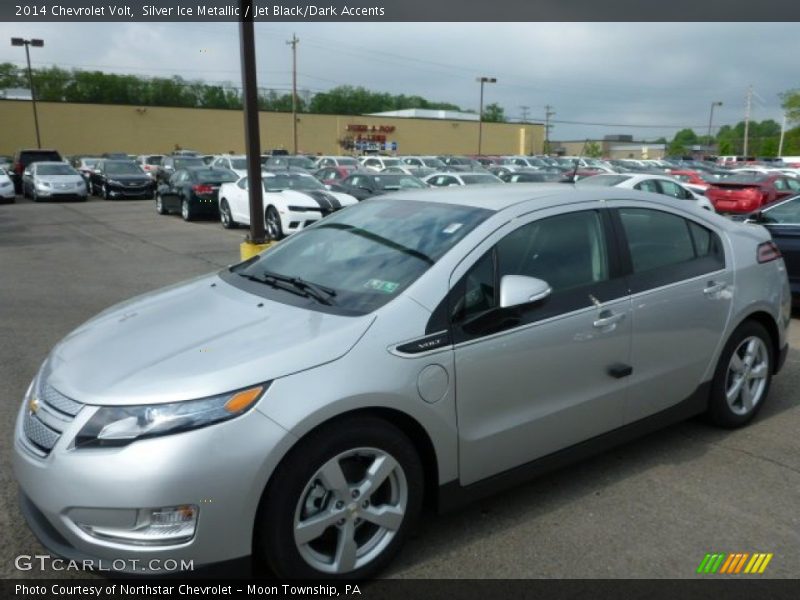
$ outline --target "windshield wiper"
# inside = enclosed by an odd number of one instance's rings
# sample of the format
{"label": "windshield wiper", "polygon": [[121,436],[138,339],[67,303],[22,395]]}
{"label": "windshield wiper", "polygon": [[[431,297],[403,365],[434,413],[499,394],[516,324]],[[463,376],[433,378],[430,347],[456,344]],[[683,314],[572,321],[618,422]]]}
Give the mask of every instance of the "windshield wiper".
{"label": "windshield wiper", "polygon": [[267,271],[264,271],[262,276],[251,275],[239,272],[239,275],[253,281],[264,283],[291,293],[312,298],[322,304],[327,305],[333,305],[331,298],[336,296],[337,292],[331,288],[310,282],[308,282],[298,277],[290,277]]}
{"label": "windshield wiper", "polygon": [[360,236],[418,259],[432,266],[435,262],[432,258],[423,253],[373,233],[348,224],[340,223],[324,223],[319,226],[319,229],[328,228],[339,229]]}

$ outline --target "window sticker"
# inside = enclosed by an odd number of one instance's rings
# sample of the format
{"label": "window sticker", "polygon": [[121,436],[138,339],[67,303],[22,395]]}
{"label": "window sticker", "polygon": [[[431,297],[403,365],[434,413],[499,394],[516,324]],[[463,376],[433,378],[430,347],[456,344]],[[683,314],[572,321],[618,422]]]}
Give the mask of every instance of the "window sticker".
{"label": "window sticker", "polygon": [[443,229],[443,233],[448,234],[452,234],[458,231],[463,225],[462,223],[452,223]]}
{"label": "window sticker", "polygon": [[364,287],[373,290],[378,291],[389,294],[393,293],[396,291],[400,284],[395,282],[386,281],[378,279],[370,279],[365,283]]}

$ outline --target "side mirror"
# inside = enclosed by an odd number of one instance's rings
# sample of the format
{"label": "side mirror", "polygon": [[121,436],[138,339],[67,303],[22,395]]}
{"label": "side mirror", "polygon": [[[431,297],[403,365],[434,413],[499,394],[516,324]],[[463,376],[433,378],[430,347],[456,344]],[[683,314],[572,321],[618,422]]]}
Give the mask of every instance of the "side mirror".
{"label": "side mirror", "polygon": [[23,176],[29,176],[31,175],[31,171],[29,169],[25,169],[23,173]]}
{"label": "side mirror", "polygon": [[537,302],[545,299],[550,296],[552,289],[548,283],[540,279],[526,276],[516,275],[506,275],[502,277],[500,284],[500,308],[507,308]]}

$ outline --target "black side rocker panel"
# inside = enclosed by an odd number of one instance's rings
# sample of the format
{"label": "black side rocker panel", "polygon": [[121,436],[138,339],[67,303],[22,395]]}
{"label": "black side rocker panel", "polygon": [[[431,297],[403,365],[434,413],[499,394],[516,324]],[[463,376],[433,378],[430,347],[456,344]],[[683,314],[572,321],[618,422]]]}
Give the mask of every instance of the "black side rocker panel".
{"label": "black side rocker panel", "polygon": [[686,420],[707,410],[711,385],[710,381],[702,384],[685,400],[661,412],[587,440],[464,487],[456,480],[440,485],[438,492],[438,508],[440,513],[457,509],[477,500],[487,497],[507,488],[513,487],[550,472],[679,422]]}

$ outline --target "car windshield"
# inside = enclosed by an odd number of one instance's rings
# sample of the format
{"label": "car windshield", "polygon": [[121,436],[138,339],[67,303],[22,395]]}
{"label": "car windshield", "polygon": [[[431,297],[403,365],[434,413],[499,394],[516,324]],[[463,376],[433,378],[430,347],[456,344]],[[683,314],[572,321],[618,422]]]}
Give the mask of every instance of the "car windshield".
{"label": "car windshield", "polygon": [[345,158],[338,158],[336,159],[338,166],[350,166],[355,167],[359,166],[358,160],[351,158],[343,157]]}
{"label": "car windshield", "polygon": [[496,176],[489,174],[471,174],[467,175],[461,175],[461,179],[465,185],[479,184],[492,183],[497,183],[501,181]]}
{"label": "car windshield", "polygon": [[37,175],[75,175],[77,174],[75,170],[67,164],[41,164],[37,166]]}
{"label": "car windshield", "polygon": [[314,165],[313,161],[311,159],[304,157],[288,157],[288,164],[292,167],[297,167],[305,169],[313,169]]}
{"label": "car windshield", "polygon": [[244,158],[231,158],[230,160],[231,168],[239,170],[247,170],[247,160]]}
{"label": "car windshield", "polygon": [[398,174],[387,174],[373,177],[373,180],[379,189],[386,190],[410,189],[419,188],[427,188],[426,184],[414,176]]}
{"label": "car windshield", "polygon": [[422,160],[423,164],[428,167],[436,168],[438,169],[446,167],[445,163],[438,159],[434,158],[426,158]]}
{"label": "car windshield", "polygon": [[202,167],[206,165],[202,158],[187,157],[185,158],[178,158],[174,159],[174,163],[175,169],[179,169],[193,167]]}
{"label": "car windshield", "polygon": [[280,174],[263,178],[264,187],[266,191],[273,192],[282,191],[287,189],[300,190],[323,190],[327,189],[316,178],[309,176],[296,176]]}
{"label": "car windshield", "polygon": [[94,159],[90,158],[88,159],[81,159],[81,163],[84,167],[89,168],[93,168],[99,163],[100,159]]}
{"label": "car windshield", "polygon": [[358,315],[370,313],[399,295],[480,223],[493,213],[489,210],[456,205],[376,198],[337,212],[292,236],[252,261],[232,267],[231,271],[245,277],[258,279],[270,273],[291,277],[330,288],[329,307],[265,284],[263,293],[269,297],[314,308],[322,308],[343,314]]}
{"label": "car windshield", "polygon": [[105,169],[108,174],[125,175],[142,175],[144,174],[138,165],[132,162],[106,162]]}
{"label": "car windshield", "polygon": [[398,166],[403,164],[399,159],[389,158],[387,159],[383,159],[383,163],[385,167]]}
{"label": "car windshield", "polygon": [[150,165],[155,165],[157,166],[162,164],[163,156],[156,155],[152,155],[145,158],[145,164]]}
{"label": "car windshield", "polygon": [[221,182],[219,183],[233,182],[238,180],[239,176],[232,171],[225,169],[212,169],[194,169],[193,171],[195,180],[202,182]]}
{"label": "car windshield", "polygon": [[583,186],[600,186],[613,187],[631,178],[625,175],[609,175],[595,175],[580,180],[578,185]]}

